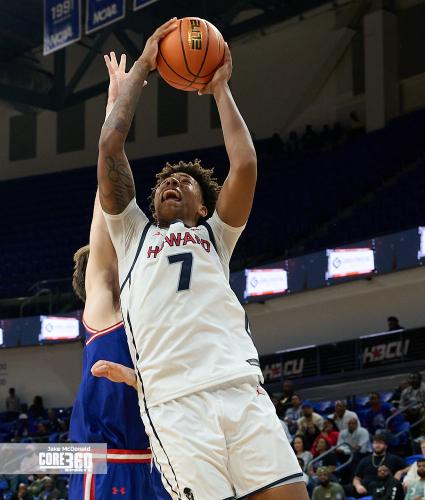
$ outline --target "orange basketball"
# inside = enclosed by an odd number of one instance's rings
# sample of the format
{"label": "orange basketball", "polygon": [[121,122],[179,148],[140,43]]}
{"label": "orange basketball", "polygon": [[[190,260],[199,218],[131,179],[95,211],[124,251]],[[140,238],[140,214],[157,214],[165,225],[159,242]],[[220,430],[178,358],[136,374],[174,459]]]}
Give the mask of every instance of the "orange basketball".
{"label": "orange basketball", "polygon": [[224,56],[224,40],[218,29],[208,21],[195,17],[188,17],[177,20],[177,28],[160,41],[157,62],[157,68],[162,78],[169,84],[178,89],[189,91],[193,91],[201,89],[211,80],[217,68],[222,64]]}

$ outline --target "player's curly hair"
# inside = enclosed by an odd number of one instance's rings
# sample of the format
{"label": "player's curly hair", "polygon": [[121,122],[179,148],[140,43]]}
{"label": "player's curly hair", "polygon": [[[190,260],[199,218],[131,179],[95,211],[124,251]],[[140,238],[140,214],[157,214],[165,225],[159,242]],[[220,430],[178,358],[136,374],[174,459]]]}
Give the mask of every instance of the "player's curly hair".
{"label": "player's curly hair", "polygon": [[75,293],[84,303],[86,301],[85,278],[90,249],[89,245],[87,244],[76,251],[73,257],[74,265],[74,269],[72,282],[72,286]]}
{"label": "player's curly hair", "polygon": [[186,163],[181,161],[177,164],[171,164],[167,162],[165,166],[160,172],[156,174],[156,183],[152,189],[149,199],[151,213],[156,220],[156,217],[154,203],[155,193],[158,187],[164,180],[172,175],[172,174],[180,172],[188,174],[197,181],[201,189],[204,206],[207,208],[207,215],[205,218],[201,218],[200,222],[211,216],[215,209],[217,200],[221,187],[217,182],[217,178],[213,177],[214,170],[213,168],[209,169],[203,168],[199,159],[195,159],[194,162],[190,162]]}

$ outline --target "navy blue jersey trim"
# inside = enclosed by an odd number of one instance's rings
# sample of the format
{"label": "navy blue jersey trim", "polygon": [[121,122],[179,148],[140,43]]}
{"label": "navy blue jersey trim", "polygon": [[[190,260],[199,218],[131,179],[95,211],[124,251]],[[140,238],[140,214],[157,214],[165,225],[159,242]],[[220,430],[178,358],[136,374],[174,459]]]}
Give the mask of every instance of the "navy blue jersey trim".
{"label": "navy blue jersey trim", "polygon": [[250,492],[242,497],[239,497],[238,500],[244,500],[248,498],[249,496],[257,494],[275,486],[283,485],[288,481],[299,477],[302,478],[303,474],[301,473],[297,473],[280,479],[269,484],[254,491]]}
{"label": "navy blue jersey trim", "polygon": [[200,225],[204,225],[207,229],[211,242],[213,245],[217,253],[218,253],[218,251],[214,235],[211,227],[208,222],[205,222]]}
{"label": "navy blue jersey trim", "polygon": [[134,260],[127,275],[120,288],[120,293],[122,293],[122,291],[125,285],[129,279],[131,283],[131,273],[136,263],[144,243],[148,231],[152,223],[148,222],[144,228],[140,240],[136,253]]}
{"label": "navy blue jersey trim", "polygon": [[[136,362],[135,368],[137,372],[138,378],[141,384],[143,396],[144,409],[149,420],[150,425],[156,438],[158,441],[166,457],[174,476],[176,482],[177,488],[180,492],[180,489],[175,472],[172,466],[169,458],[160,439],[154,426],[146,403],[144,386],[142,378]],[[127,310],[127,320],[129,327],[131,335],[133,346],[135,350],[136,355],[135,356],[137,362],[139,359],[139,355],[137,351],[132,325],[129,313]],[[162,471],[160,463],[156,459],[161,474],[164,478],[173,493],[175,493],[180,500],[181,498],[180,494],[173,488],[165,474]],[[151,453],[154,453],[153,448]]]}
{"label": "navy blue jersey trim", "polygon": [[235,500],[235,498],[233,495],[232,497],[228,497],[223,500]]}
{"label": "navy blue jersey trim", "polygon": [[249,319],[247,314],[245,310],[245,329],[248,335],[252,338],[251,332],[250,329]]}

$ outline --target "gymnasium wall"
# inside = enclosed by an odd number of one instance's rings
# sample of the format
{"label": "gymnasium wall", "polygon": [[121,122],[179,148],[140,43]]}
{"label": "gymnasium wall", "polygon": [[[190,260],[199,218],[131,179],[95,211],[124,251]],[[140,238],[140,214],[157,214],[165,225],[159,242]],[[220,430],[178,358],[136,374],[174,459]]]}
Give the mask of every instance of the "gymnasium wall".
{"label": "gymnasium wall", "polygon": [[35,395],[42,395],[44,402],[46,408],[53,406],[71,406],[75,397],[79,384],[82,368],[82,347],[80,342],[70,344],[2,349],[0,353],[0,412],[5,410],[5,399],[8,395],[8,387],[14,387],[22,403],[31,404]]}
{"label": "gymnasium wall", "polygon": [[[308,122],[320,128],[324,123],[333,123],[337,120],[347,124],[349,113],[354,110],[364,118],[364,96],[360,85],[355,86],[355,76],[364,72],[362,53],[362,33],[346,28],[352,18],[359,3],[348,0],[335,10],[330,3],[303,16],[232,41],[231,46],[234,62],[232,86],[237,101],[250,129],[257,138],[268,137],[278,130],[284,137],[292,128],[302,131]],[[54,112],[40,111],[21,126],[11,118],[21,115],[9,105],[0,111],[0,180],[92,165],[96,162],[98,137],[104,114],[105,94],[85,102],[85,106],[58,117]],[[193,93],[183,96],[179,91],[161,92],[155,74],[150,79],[137,112],[134,141],[128,144],[127,150],[129,158],[137,158],[216,145],[222,142],[220,129],[214,128],[214,117],[209,96],[200,97]],[[412,59],[424,62],[421,66],[404,65],[406,76],[401,79],[401,112],[409,111],[425,105],[425,61],[421,55]],[[414,50],[421,35],[421,25],[411,34],[410,26],[414,19],[423,18],[425,5],[422,0],[405,0],[398,2],[401,34],[407,41],[400,44],[402,57]],[[80,90],[106,79],[106,71],[100,54],[76,89]],[[67,52],[67,80],[71,77],[86,53],[85,49],[75,44]],[[102,48],[103,53],[113,49],[120,52],[120,45],[112,36]],[[27,158],[10,161],[11,142],[15,144],[17,135],[19,140],[14,152],[18,158],[23,156]],[[174,133],[164,135],[163,123],[172,119]],[[47,69],[53,69],[53,56],[42,59]],[[142,46],[142,40],[134,38],[135,45]],[[186,112],[177,114],[176,108]]]}
{"label": "gymnasium wall", "polygon": [[425,309],[422,304],[425,293],[425,268],[418,268],[374,277],[369,280],[362,280],[328,287],[320,290],[310,291],[260,303],[250,304],[246,307],[255,343],[261,355],[286,349],[309,345],[316,345],[357,338],[364,335],[385,331],[387,327],[387,317],[393,315],[398,317],[401,325],[407,328],[425,326]]}

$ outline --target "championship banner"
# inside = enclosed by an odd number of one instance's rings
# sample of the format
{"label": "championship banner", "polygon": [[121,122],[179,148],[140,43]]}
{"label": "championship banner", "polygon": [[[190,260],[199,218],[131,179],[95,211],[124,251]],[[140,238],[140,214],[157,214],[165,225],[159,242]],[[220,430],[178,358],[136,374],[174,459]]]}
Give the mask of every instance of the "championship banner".
{"label": "championship banner", "polygon": [[125,16],[125,0],[87,0],[86,15],[86,33],[88,34],[113,23],[121,19]]}
{"label": "championship banner", "polygon": [[43,55],[47,55],[73,43],[81,38],[81,0],[44,0],[44,38]]}
{"label": "championship banner", "polygon": [[133,10],[137,10],[144,7],[157,1],[158,0],[134,0],[133,9]]}

